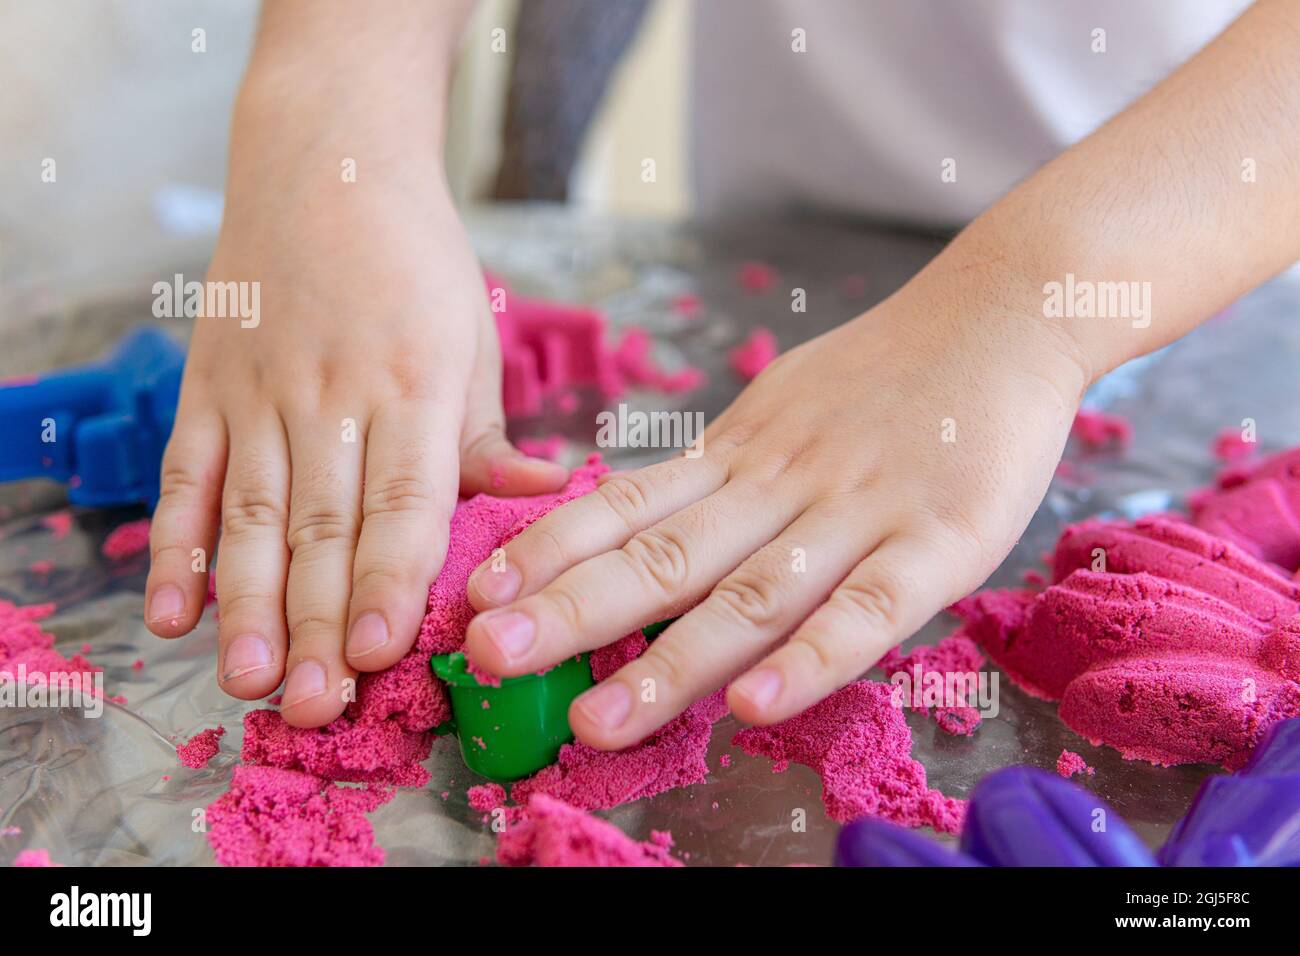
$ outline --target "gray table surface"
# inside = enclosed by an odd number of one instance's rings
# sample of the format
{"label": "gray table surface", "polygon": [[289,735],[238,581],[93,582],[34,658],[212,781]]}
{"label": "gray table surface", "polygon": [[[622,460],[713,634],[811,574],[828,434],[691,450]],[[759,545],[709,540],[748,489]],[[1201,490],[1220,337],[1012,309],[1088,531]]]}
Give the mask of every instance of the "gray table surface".
{"label": "gray table surface", "polygon": [[[159,642],[139,624],[146,558],[115,568],[98,556],[98,545],[111,527],[143,512],[76,512],[73,533],[55,542],[39,518],[64,506],[61,489],[35,481],[0,488],[0,503],[9,509],[0,529],[0,596],[19,603],[56,601],[60,610],[46,623],[66,655],[88,642],[110,692],[128,698],[96,721],[61,712],[0,709],[0,828],[17,826],[22,833],[0,838],[0,866],[25,847],[45,847],[59,863],[107,865],[212,863],[205,839],[191,830],[191,813],[224,792],[242,735],[241,716],[251,706],[222,696],[212,679],[216,629],[210,615],[183,641]],[[721,224],[709,227],[583,219],[558,209],[505,207],[472,212],[470,229],[484,262],[522,292],[599,305],[617,327],[634,322],[652,330],[664,362],[690,361],[711,373],[708,386],[686,396],[632,395],[633,406],[718,413],[741,387],[725,367],[725,352],[755,326],[768,326],[787,348],[855,315],[905,282],[941,246],[940,240],[846,223],[800,220]],[[1300,441],[1300,335],[1295,322],[1300,286],[1283,278],[1261,288],[1186,340],[1146,362],[1123,368],[1095,388],[1092,398],[1132,418],[1137,438],[1127,455],[1074,456],[1074,478],[1056,481],[1021,542],[990,582],[1012,586],[1069,521],[1100,512],[1132,510],[1168,494],[1174,501],[1212,476],[1208,445],[1217,430],[1254,417],[1266,450]],[[779,775],[729,745],[736,723],[729,718],[715,726],[708,781],[603,814],[635,837],[668,828],[692,865],[827,863],[837,827],[822,812],[817,775],[798,765]],[[1051,768],[1063,747],[1081,753],[1098,772],[1082,782],[1112,804],[1152,843],[1158,842],[1212,767],[1159,768],[1122,760],[1112,749],[1091,747],[1060,724],[1053,705],[1029,698],[1003,680],[999,714],[970,738],[950,738],[924,717],[909,715],[918,757],[942,792],[962,797],[989,770],[1019,762]],[[201,275],[204,248],[177,249],[142,266],[139,281],[117,275],[67,288],[50,279],[4,296],[0,374],[28,373],[96,355],[127,327],[149,317],[149,285],[175,271]],[[465,788],[478,781],[463,767],[452,740],[439,740],[428,763],[434,779],[425,790],[403,792],[371,817],[390,864],[470,864],[492,853],[493,841],[465,800]],[[514,423],[516,434],[566,433],[576,455],[592,443],[596,405],[591,402],[571,415]],[[177,766],[174,741],[219,722],[229,730],[219,756],[201,772]],[[773,264],[783,277],[777,291],[764,297],[745,293],[736,282],[737,265],[752,258]],[[705,313],[686,323],[668,307],[676,294],[699,294]],[[941,614],[913,640],[931,642],[952,629],[953,619]],[[808,312],[792,313],[786,289],[807,289]],[[607,457],[620,468],[653,459],[617,451]],[[56,566],[48,577],[31,573],[30,564],[48,557]],[[807,832],[791,832],[795,808],[807,809]],[[845,288],[846,277],[865,277],[865,292]],[[718,770],[722,753],[732,753],[732,767]]]}

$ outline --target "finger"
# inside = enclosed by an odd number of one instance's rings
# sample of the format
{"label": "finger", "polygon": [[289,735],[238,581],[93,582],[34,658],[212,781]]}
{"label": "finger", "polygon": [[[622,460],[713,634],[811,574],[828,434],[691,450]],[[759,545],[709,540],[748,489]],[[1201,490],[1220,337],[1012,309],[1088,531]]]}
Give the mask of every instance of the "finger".
{"label": "finger", "polygon": [[561,464],[523,455],[506,438],[502,396],[500,350],[494,323],[490,317],[480,324],[480,335],[473,374],[470,380],[462,433],[460,460],[460,491],[466,495],[485,493],[504,496],[534,495],[557,491],[567,482],[569,470]]}
{"label": "finger", "polygon": [[593,491],[545,515],[504,546],[504,560],[489,559],[477,568],[469,580],[468,593],[472,606],[481,611],[500,606],[541,589],[570,567],[604,552],[622,547],[636,534],[717,491],[726,481],[726,467],[715,458],[706,455],[692,459],[680,457],[625,474],[602,484]]}
{"label": "finger", "polygon": [[147,628],[159,637],[176,637],[189,632],[198,622],[206,601],[209,563],[213,554],[220,517],[220,503],[227,452],[225,424],[215,411],[204,411],[196,414],[180,413],[163,457],[159,498],[150,526],[150,568],[145,590],[145,616]]}
{"label": "finger", "polygon": [[603,646],[647,623],[676,615],[700,600],[725,575],[782,531],[801,510],[791,494],[784,501],[751,482],[738,480],[634,536],[622,546],[574,566],[539,591],[512,604],[475,617],[467,631],[466,650],[476,664],[494,674],[513,676],[538,671],[584,650]]}
{"label": "finger", "polygon": [[288,724],[301,727],[321,727],[342,713],[357,675],[343,654],[355,552],[361,525],[361,502],[366,422],[355,415],[324,412],[317,414],[291,413],[287,420],[292,470],[287,540],[291,555],[285,593],[285,609],[290,641],[281,713]]}
{"label": "finger", "polygon": [[891,648],[923,626],[933,614],[959,596],[952,588],[951,557],[923,537],[898,534],[889,537],[854,569],[825,602],[798,628],[788,641],[731,685],[727,703],[739,719],[756,724],[771,724],[798,713],[861,675]]}
{"label": "finger", "polygon": [[711,693],[799,625],[828,595],[875,542],[854,532],[871,508],[851,511],[827,505],[814,506],[717,584],[705,600],[671,625],[643,655],[576,700],[570,711],[570,724],[581,741],[599,749],[621,749],[644,738],[699,699]]}
{"label": "finger", "polygon": [[289,491],[289,458],[282,425],[276,414],[265,412],[227,416],[230,430],[230,450],[222,501],[222,527],[219,558],[216,564],[219,630],[218,681],[225,692],[241,699],[256,699],[272,693],[283,679],[287,645],[284,610],[284,592],[289,556],[285,539]]}
{"label": "finger", "polygon": [[456,500],[458,423],[444,405],[420,403],[380,408],[367,431],[361,531],[353,564],[346,655],[348,664],[361,671],[375,671],[391,666],[408,651],[417,634],[426,609],[429,585],[437,576],[446,554],[448,526]]}

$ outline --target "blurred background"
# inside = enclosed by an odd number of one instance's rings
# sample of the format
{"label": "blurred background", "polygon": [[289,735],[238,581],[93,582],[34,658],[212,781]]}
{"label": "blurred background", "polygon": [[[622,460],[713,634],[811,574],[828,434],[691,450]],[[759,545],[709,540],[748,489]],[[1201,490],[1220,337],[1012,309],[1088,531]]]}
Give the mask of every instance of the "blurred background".
{"label": "blurred background", "polygon": [[[202,261],[219,225],[230,111],[253,38],[259,4],[254,0],[191,0],[177,5],[131,0],[69,0],[55,4],[7,0],[0,1],[0,182],[0,328],[11,329],[26,316],[61,308],[89,292],[135,291],[165,263]],[[450,181],[462,204],[493,197],[567,199],[576,209],[659,218],[677,217],[686,211],[683,97],[690,22],[688,0],[561,0],[569,25],[554,18],[555,2],[534,0],[527,6],[533,25],[517,32],[519,0],[482,0],[465,40],[453,91],[447,162]],[[568,115],[544,147],[527,145],[535,103],[526,98],[536,76],[567,77],[575,92]],[[601,33],[606,62],[585,60],[572,72],[548,69],[574,22]],[[647,190],[639,183],[640,157],[656,156],[658,188]],[[490,37],[495,28],[505,28],[509,41],[506,56],[491,52]],[[513,71],[521,75],[514,98],[509,150],[505,147]],[[56,183],[42,182],[42,162],[55,159]],[[537,169],[543,155],[568,169]],[[193,51],[195,29],[203,29],[204,52]]]}

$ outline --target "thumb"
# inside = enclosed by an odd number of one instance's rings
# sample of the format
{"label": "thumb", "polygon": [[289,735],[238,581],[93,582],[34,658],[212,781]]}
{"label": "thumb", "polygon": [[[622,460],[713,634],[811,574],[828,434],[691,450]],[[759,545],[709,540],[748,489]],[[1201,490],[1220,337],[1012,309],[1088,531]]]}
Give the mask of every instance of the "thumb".
{"label": "thumb", "polygon": [[494,323],[490,319],[480,325],[479,347],[476,352],[475,366],[469,383],[460,450],[460,493],[466,495],[482,492],[502,496],[518,496],[542,494],[559,490],[568,479],[569,469],[557,463],[527,456],[514,447],[506,436],[501,394],[501,368],[499,344]]}

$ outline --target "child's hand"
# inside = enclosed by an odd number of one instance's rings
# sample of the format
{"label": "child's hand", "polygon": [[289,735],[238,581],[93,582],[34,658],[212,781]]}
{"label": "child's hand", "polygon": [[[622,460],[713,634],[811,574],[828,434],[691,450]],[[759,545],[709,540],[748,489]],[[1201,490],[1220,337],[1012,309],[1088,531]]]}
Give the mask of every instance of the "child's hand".
{"label": "child's hand", "polygon": [[597,491],[546,516],[505,547],[507,567],[484,563],[470,580],[470,598],[481,613],[470,626],[466,648],[479,665],[502,676],[533,672],[699,603],[661,635],[643,656],[574,702],[569,719],[580,739],[603,750],[629,746],[726,681],[730,708],[743,720],[764,725],[792,716],[856,677],[943,607],[977,587],[1013,547],[1047,488],[1089,373],[1071,342],[1028,307],[1013,316],[985,312],[972,320],[969,301],[912,290],[777,359],[706,432],[702,458],[682,457],[604,481]]}
{"label": "child's hand", "polygon": [[192,630],[203,608],[207,575],[193,570],[195,548],[210,560],[220,525],[218,680],[225,691],[244,700],[270,695],[287,676],[281,713],[294,726],[321,726],[343,711],[355,673],[389,667],[409,649],[424,614],[428,585],[441,568],[457,493],[533,494],[556,490],[567,478],[564,467],[521,457],[504,439],[497,338],[481,275],[449,199],[435,189],[344,186],[310,181],[303,173],[301,195],[269,188],[232,199],[208,279],[260,283],[260,325],[243,329],[238,318],[199,317],[187,362],[179,412],[163,466],[162,494],[153,523],[145,618],[154,634],[172,638]]}

